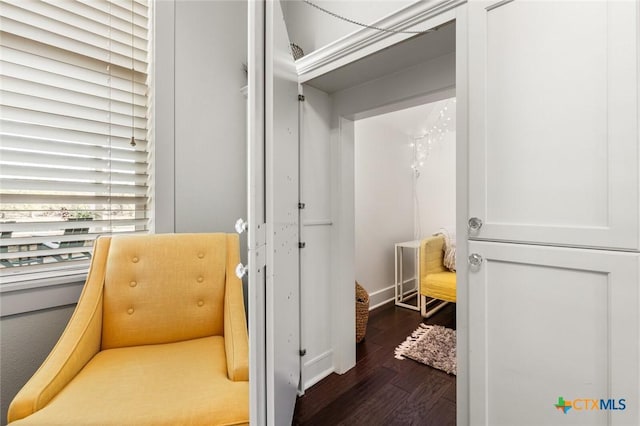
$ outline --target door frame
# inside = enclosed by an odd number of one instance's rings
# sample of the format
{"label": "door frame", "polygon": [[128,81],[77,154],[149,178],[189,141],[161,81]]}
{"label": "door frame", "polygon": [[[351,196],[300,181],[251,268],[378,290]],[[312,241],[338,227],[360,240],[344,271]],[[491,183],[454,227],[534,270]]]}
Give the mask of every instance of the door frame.
{"label": "door frame", "polygon": [[456,378],[457,390],[456,400],[457,406],[457,424],[466,425],[471,424],[469,405],[470,398],[469,389],[469,325],[468,314],[469,310],[468,281],[468,234],[467,230],[468,222],[468,196],[469,189],[468,170],[469,166],[468,149],[468,67],[467,6],[458,9],[456,20],[456,100],[456,239],[456,275],[457,279],[456,296],[457,366],[457,374]]}
{"label": "door frame", "polygon": [[[421,22],[422,26],[435,26],[452,20],[456,21],[455,87],[444,87],[434,92],[416,92],[414,97],[400,101],[396,100],[381,106],[363,105],[357,110],[337,114],[337,122],[332,127],[337,128],[331,139],[332,211],[333,220],[332,239],[332,288],[333,300],[332,335],[334,351],[334,365],[336,373],[344,373],[355,365],[355,344],[349,324],[354,323],[353,312],[355,269],[354,152],[354,121],[380,114],[439,100],[455,95],[457,99],[456,108],[456,231],[457,258],[462,260],[467,258],[468,164],[468,130],[467,126],[468,108],[467,79],[467,6],[464,1],[454,9]],[[467,263],[461,260],[457,264],[457,276],[462,277],[458,281],[456,311],[457,347],[457,424],[469,424],[468,346],[468,290],[466,286]]]}
{"label": "door frame", "polygon": [[266,369],[266,311],[265,272],[263,267],[266,263],[266,231],[264,227],[259,231],[258,226],[265,223],[265,80],[265,52],[264,48],[265,38],[265,3],[261,1],[250,1],[247,6],[248,34],[247,135],[247,193],[255,198],[248,201],[247,221],[248,225],[247,239],[248,255],[248,309],[249,353],[249,403],[250,425],[266,425],[267,378]]}

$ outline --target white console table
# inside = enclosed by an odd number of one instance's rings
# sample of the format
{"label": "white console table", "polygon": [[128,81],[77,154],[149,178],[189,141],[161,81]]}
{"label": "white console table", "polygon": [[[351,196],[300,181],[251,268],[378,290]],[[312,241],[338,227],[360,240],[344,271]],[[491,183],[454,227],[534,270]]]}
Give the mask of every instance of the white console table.
{"label": "white console table", "polygon": [[[401,242],[395,244],[395,305],[414,310],[420,311],[421,307],[421,299],[419,295],[420,259],[420,240]],[[404,263],[404,249],[409,249],[413,250],[414,262],[414,274],[408,278],[405,278]],[[406,303],[406,301],[415,297],[416,304]]]}

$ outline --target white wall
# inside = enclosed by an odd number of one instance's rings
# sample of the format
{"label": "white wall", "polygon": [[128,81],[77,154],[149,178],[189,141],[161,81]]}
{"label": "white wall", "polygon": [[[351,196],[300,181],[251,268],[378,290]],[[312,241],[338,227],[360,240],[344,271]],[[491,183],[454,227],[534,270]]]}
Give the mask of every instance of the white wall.
{"label": "white wall", "polygon": [[394,243],[413,240],[414,221],[412,188],[413,172],[410,167],[414,151],[409,147],[408,138],[405,134],[380,122],[377,117],[355,121],[355,165],[354,169],[355,189],[355,265],[356,279],[370,295],[370,308],[387,301],[394,295]]}
{"label": "white wall", "polygon": [[456,145],[455,132],[447,132],[442,141],[433,144],[431,152],[420,169],[420,175],[416,181],[416,189],[419,211],[421,237],[429,236],[443,228],[450,232],[455,230],[456,216]]}
{"label": "white wall", "polygon": [[[360,26],[340,20],[298,0],[284,0],[282,4],[289,35],[291,41],[301,47],[307,54],[361,28]],[[365,24],[370,24],[416,1],[408,0],[379,0],[375,1],[359,0],[311,0],[316,4],[330,11]]]}

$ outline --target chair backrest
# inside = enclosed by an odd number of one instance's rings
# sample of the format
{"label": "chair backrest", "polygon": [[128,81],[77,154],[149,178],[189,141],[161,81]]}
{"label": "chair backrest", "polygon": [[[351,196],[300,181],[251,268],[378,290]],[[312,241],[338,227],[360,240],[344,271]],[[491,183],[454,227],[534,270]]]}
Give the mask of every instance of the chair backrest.
{"label": "chair backrest", "polygon": [[223,334],[223,311],[225,289],[228,239],[238,237],[232,234],[159,234],[138,236],[116,236],[112,238],[106,265],[103,299],[103,322],[102,349],[150,344],[168,343],[202,337]]}
{"label": "chair backrest", "polygon": [[423,239],[421,242],[420,257],[420,270],[422,277],[424,277],[429,274],[433,273],[448,272],[444,265],[444,248],[445,240],[443,235],[438,235]]}

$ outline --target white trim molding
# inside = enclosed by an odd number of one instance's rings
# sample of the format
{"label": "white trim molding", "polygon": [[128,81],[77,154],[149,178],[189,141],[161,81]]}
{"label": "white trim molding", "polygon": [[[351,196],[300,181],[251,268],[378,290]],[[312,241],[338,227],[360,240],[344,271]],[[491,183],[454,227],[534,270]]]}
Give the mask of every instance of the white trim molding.
{"label": "white trim molding", "polygon": [[309,372],[312,377],[304,381],[303,386],[304,390],[308,389],[312,386],[331,374],[335,371],[332,360],[333,354],[333,350],[328,350],[309,360],[304,363],[304,371]]}
{"label": "white trim molding", "polygon": [[390,286],[380,289],[369,294],[370,305],[369,310],[370,311],[382,306],[390,302],[394,302],[395,296],[394,290],[395,286],[394,284],[390,285]]}
{"label": "white trim molding", "polygon": [[[362,58],[411,37],[416,34],[407,33],[385,32],[369,28],[362,28],[308,54],[296,61],[300,84]],[[427,30],[438,26],[455,19],[455,9],[460,5],[465,4],[468,0],[419,0],[373,23],[371,25],[396,31]]]}

